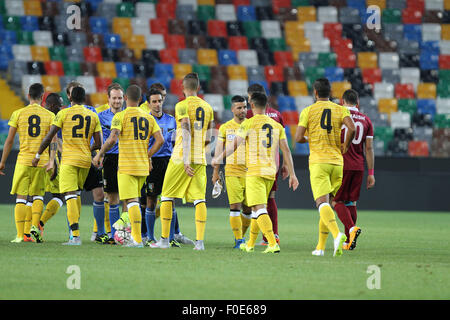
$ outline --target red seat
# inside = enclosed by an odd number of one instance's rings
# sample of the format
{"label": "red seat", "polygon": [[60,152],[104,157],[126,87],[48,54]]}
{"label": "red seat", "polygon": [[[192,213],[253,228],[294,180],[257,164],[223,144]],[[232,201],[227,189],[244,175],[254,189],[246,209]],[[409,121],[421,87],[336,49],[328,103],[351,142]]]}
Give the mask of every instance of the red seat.
{"label": "red seat", "polygon": [[274,57],[275,63],[277,66],[288,67],[292,67],[294,63],[293,58],[292,52],[288,51],[277,51],[275,52],[274,53]]}
{"label": "red seat", "polygon": [[168,26],[168,22],[166,18],[158,18],[154,19],[151,19],[150,21],[150,25],[151,33],[154,34],[161,34],[166,35],[169,33]]}
{"label": "red seat", "polygon": [[450,69],[450,55],[440,55],[439,58],[439,68],[442,69]]}
{"label": "red seat", "polygon": [[406,7],[408,8],[412,8],[418,10],[420,10],[423,14],[425,7],[425,1],[423,0],[407,0],[407,4]]}
{"label": "red seat", "polygon": [[175,95],[181,98],[183,97],[183,93],[182,80],[178,79],[172,79],[170,83],[170,93]]}
{"label": "red seat", "polygon": [[44,67],[47,75],[53,75],[60,76],[64,76],[65,73],[64,72],[63,65],[61,61],[47,61],[45,62],[44,63]]}
{"label": "red seat", "polygon": [[410,156],[423,157],[428,157],[429,155],[429,147],[428,142],[424,141],[409,141],[408,146],[408,153]]}
{"label": "red seat", "polygon": [[395,86],[395,97],[398,99],[413,99],[415,98],[415,94],[414,87],[412,84],[405,84],[397,83]]}
{"label": "red seat", "polygon": [[280,8],[290,8],[291,6],[291,0],[273,0],[272,3],[273,12],[274,14],[278,14],[280,12]]}
{"label": "red seat", "polygon": [[[175,2],[163,1],[156,3],[156,9],[157,17],[164,17],[168,19],[175,19],[176,17],[176,7],[177,3]],[[153,28],[152,31],[153,33]]]}
{"label": "red seat", "polygon": [[101,48],[99,47],[85,47],[83,50],[84,55],[86,63],[87,62],[101,62],[102,60],[102,55]]}
{"label": "red seat", "polygon": [[110,78],[108,78],[96,77],[95,80],[97,91],[98,92],[107,92],[108,86],[112,83],[112,79]]}
{"label": "red seat", "polygon": [[356,54],[351,51],[347,49],[340,51],[336,51],[337,58],[336,63],[337,61],[337,66],[343,68],[355,68],[356,66]]}
{"label": "red seat", "polygon": [[298,123],[299,119],[299,113],[296,111],[284,111],[280,114],[282,115],[283,123],[285,126],[290,125],[295,125]]}
{"label": "red seat", "polygon": [[163,49],[159,51],[159,52],[161,63],[168,64],[175,64],[179,62],[178,57],[178,49],[174,48],[169,48],[171,49]]}
{"label": "red seat", "polygon": [[241,50],[245,50],[249,49],[247,37],[243,36],[232,36],[228,38],[228,43],[229,49],[236,51]]}
{"label": "red seat", "polygon": [[372,84],[372,85],[377,82],[382,82],[382,74],[381,69],[377,68],[368,68],[362,70],[362,74],[363,82],[366,83]]}
{"label": "red seat", "polygon": [[248,6],[252,3],[251,2],[250,0],[233,0],[232,2],[235,7],[240,6]]}
{"label": "red seat", "polygon": [[228,36],[226,23],[225,21],[217,20],[208,20],[207,29],[208,31],[208,35],[214,37],[226,37]]}
{"label": "red seat", "polygon": [[343,28],[341,23],[324,23],[324,29],[323,27],[324,33],[324,37],[329,38],[331,43],[331,39],[341,39],[342,37],[342,30]]}
{"label": "red seat", "polygon": [[167,48],[176,49],[182,49],[186,48],[185,37],[184,35],[174,35],[168,34],[166,40],[167,38]]}
{"label": "red seat", "polygon": [[270,83],[271,82],[284,82],[284,70],[283,66],[280,66],[276,65],[278,66],[265,66],[264,68],[266,80]]}
{"label": "red seat", "polygon": [[402,22],[405,24],[422,24],[422,18],[423,14],[422,11],[415,8],[407,8],[402,11]]}
{"label": "red seat", "polygon": [[353,47],[353,44],[351,39],[343,38],[330,38],[330,45],[334,50],[337,54],[338,51],[343,51],[347,50],[348,51],[352,51]]}

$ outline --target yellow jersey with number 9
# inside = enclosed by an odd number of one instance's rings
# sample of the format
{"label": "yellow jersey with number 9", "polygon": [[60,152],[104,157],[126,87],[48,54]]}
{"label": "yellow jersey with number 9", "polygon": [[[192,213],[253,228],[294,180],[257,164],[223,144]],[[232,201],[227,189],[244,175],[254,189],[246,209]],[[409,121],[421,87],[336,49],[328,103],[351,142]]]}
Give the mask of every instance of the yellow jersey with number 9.
{"label": "yellow jersey with number 9", "polygon": [[204,100],[196,96],[190,96],[176,104],[175,109],[175,115],[177,126],[176,139],[171,160],[183,163],[183,150],[182,137],[181,120],[185,118],[189,118],[191,135],[191,163],[206,165],[205,144],[206,138],[206,134],[210,124],[214,119],[214,115],[212,107]]}
{"label": "yellow jersey with number 9", "polygon": [[347,108],[329,101],[318,101],[303,110],[300,115],[298,126],[306,127],[308,134],[308,141],[310,150],[309,161],[310,164],[319,163],[323,163],[339,165],[343,165],[343,159],[341,151],[341,129],[343,124],[343,120],[346,116],[350,117],[350,112]]}

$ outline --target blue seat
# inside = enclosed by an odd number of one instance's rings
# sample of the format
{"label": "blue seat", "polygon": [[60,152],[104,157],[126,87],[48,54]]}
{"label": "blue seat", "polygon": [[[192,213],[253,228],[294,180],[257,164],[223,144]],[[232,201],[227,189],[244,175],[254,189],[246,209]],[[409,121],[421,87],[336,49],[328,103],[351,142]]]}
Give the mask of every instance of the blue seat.
{"label": "blue seat", "polygon": [[108,34],[104,34],[104,39],[105,47],[109,49],[118,49],[122,48],[123,44],[122,44],[120,35],[107,33]]}
{"label": "blue seat", "polygon": [[265,90],[266,93],[268,94],[270,92],[270,88],[267,81],[265,81],[259,80],[261,81],[249,81],[249,86],[251,86],[253,84],[258,84],[263,86]]}
{"label": "blue seat", "polygon": [[336,67],[326,67],[325,70],[325,77],[331,82],[337,82],[344,81],[344,71],[342,68]]}
{"label": "blue seat", "polygon": [[253,21],[257,19],[255,9],[253,6],[238,6],[237,9],[237,17],[239,21]]}
{"label": "blue seat", "polygon": [[31,32],[39,30],[39,24],[38,17],[34,16],[22,16],[20,17],[21,23],[21,27],[23,31],[29,31]]}
{"label": "blue seat", "polygon": [[404,30],[404,38],[409,40],[414,41],[421,42],[422,40],[422,30],[421,25],[417,24],[405,24],[404,27],[403,32]]}
{"label": "blue seat", "polygon": [[303,144],[297,143],[296,144],[295,154],[302,155],[309,155],[310,151],[309,150],[309,144],[307,143]]}
{"label": "blue seat", "polygon": [[13,45],[17,43],[17,36],[16,31],[10,30],[0,30],[0,42],[5,45],[7,44],[9,45]]}
{"label": "blue seat", "polygon": [[133,78],[134,76],[134,67],[132,63],[118,62],[114,65],[116,65],[116,69],[117,77],[120,78]]}
{"label": "blue seat", "polygon": [[436,100],[432,99],[418,99],[417,102],[417,112],[421,114],[430,114],[433,118],[436,113]]}
{"label": "blue seat", "polygon": [[218,53],[218,60],[220,65],[237,65],[238,63],[237,55],[235,51],[233,50],[219,50]]}
{"label": "blue seat", "polygon": [[89,18],[89,25],[90,23],[91,31],[92,33],[96,33],[105,34],[109,32],[108,23],[107,19],[102,17],[93,16]]}
{"label": "blue seat", "polygon": [[87,3],[89,3],[93,11],[96,11],[99,4],[103,2],[103,0],[86,0]]}
{"label": "blue seat", "polygon": [[419,59],[420,67],[423,70],[435,70],[439,69],[439,54],[432,53],[426,52],[422,52]]}
{"label": "blue seat", "polygon": [[8,69],[9,61],[14,59],[14,58],[12,50],[12,46],[8,44],[2,43],[0,46],[0,70],[6,70]]}
{"label": "blue seat", "polygon": [[280,112],[287,111],[294,111],[296,110],[295,99],[294,97],[288,96],[278,96],[277,100],[279,109]]}
{"label": "blue seat", "polygon": [[420,42],[420,48],[422,53],[425,52],[437,54],[439,55],[440,51],[440,46],[439,41],[422,41],[424,42]]}
{"label": "blue seat", "polygon": [[[169,75],[171,79],[172,78],[174,77],[173,67],[172,64],[156,63],[154,66],[154,78],[155,76],[159,77],[161,75]],[[168,87],[170,87],[169,85]]]}
{"label": "blue seat", "polygon": [[155,76],[147,79],[147,85],[148,89],[153,83],[162,83],[166,88],[170,88],[170,84],[172,79],[169,74],[160,74],[162,75]]}

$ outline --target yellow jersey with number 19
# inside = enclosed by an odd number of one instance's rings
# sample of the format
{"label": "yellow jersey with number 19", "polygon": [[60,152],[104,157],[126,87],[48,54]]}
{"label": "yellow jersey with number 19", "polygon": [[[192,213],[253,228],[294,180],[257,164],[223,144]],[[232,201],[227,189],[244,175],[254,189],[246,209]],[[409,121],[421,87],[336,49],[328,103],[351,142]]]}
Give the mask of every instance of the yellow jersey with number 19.
{"label": "yellow jersey with number 19", "polygon": [[[8,123],[9,126],[17,128],[17,131],[19,135],[20,147],[19,153],[17,159],[17,163],[26,166],[32,166],[32,162],[39,148],[42,141],[49,131],[52,123],[55,117],[53,113],[47,110],[43,107],[37,104],[32,104],[18,110],[14,111]],[[37,167],[43,167],[49,160],[48,147],[42,154]]]}
{"label": "yellow jersey with number 19", "polygon": [[189,118],[191,131],[191,164],[199,164],[206,165],[205,145],[206,143],[206,134],[210,124],[214,119],[214,115],[212,107],[204,100],[196,96],[189,96],[184,100],[177,103],[175,107],[175,116],[177,124],[176,139],[171,159],[176,162],[183,163],[183,152],[181,120],[185,118]]}
{"label": "yellow jersey with number 19", "polygon": [[341,130],[343,123],[343,119],[347,116],[351,117],[348,108],[342,106],[329,101],[318,101],[303,110],[300,115],[298,126],[306,127],[308,134],[308,140],[310,151],[309,164],[319,163],[323,163],[339,165],[343,166],[343,159],[341,151]]}
{"label": "yellow jersey with number 19", "polygon": [[112,119],[111,130],[116,129],[120,131],[119,142],[119,156],[118,173],[134,176],[149,176],[149,166],[148,151],[149,141],[152,135],[161,130],[153,116],[145,112],[139,107],[127,107],[126,109],[116,114]]}
{"label": "yellow jersey with number 19", "polygon": [[101,128],[100,121],[97,114],[81,105],[75,105],[58,112],[54,121],[53,124],[61,129],[63,142],[62,149],[62,165],[69,165],[82,168],[90,168],[92,157],[90,147],[90,142],[94,132],[100,132]]}

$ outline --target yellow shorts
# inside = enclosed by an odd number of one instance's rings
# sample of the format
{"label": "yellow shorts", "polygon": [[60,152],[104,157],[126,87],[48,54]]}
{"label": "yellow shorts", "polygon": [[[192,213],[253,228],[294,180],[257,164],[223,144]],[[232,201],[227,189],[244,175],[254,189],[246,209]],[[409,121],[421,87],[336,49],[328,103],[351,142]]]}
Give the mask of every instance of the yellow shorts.
{"label": "yellow shorts", "polygon": [[90,169],[91,168],[83,168],[75,166],[62,164],[60,168],[59,175],[59,193],[63,194],[69,192],[77,191],[78,190],[82,190]]}
{"label": "yellow shorts", "polygon": [[273,185],[274,181],[269,179],[255,176],[247,176],[245,181],[246,191],[245,193],[246,197],[247,206],[250,207],[257,205],[266,204],[271,190]]}
{"label": "yellow shorts", "polygon": [[117,173],[118,186],[119,196],[120,200],[125,200],[137,198],[141,198],[141,190],[146,180],[147,176],[134,176],[121,173]]}
{"label": "yellow shorts", "polygon": [[15,194],[23,196],[45,196],[45,178],[46,172],[44,167],[36,167],[28,166],[16,163],[11,190],[11,194]]}
{"label": "yellow shorts", "polygon": [[199,164],[193,164],[191,165],[194,171],[194,177],[189,177],[184,170],[184,164],[179,162],[175,163],[170,159],[165,175],[162,190],[161,197],[174,198],[184,198],[188,202],[193,202],[196,200],[204,200],[206,197],[206,185],[207,183],[206,166]]}
{"label": "yellow shorts", "polygon": [[226,176],[225,179],[227,192],[228,196],[229,204],[243,203],[245,199],[245,176],[243,177],[231,176]]}
{"label": "yellow shorts", "polygon": [[45,191],[54,194],[58,194],[60,193],[59,188],[59,172],[56,177],[53,181],[51,180],[50,179],[52,175],[52,172],[46,172],[45,179]]}
{"label": "yellow shorts", "polygon": [[335,195],[339,189],[342,183],[343,173],[343,166],[336,165],[330,164],[309,164],[310,175],[310,179],[314,200],[316,200],[320,197],[329,194]]}

